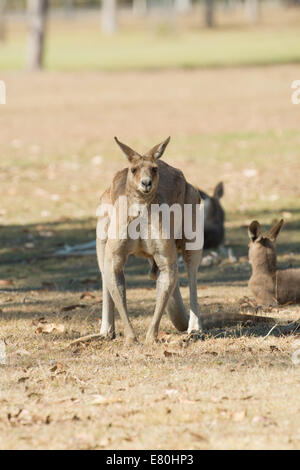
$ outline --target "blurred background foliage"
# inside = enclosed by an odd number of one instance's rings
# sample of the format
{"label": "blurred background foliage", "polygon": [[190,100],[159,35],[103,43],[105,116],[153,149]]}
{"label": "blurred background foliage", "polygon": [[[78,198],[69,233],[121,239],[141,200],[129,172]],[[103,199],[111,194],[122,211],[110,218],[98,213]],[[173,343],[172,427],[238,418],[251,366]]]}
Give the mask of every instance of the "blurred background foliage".
{"label": "blurred background foliage", "polygon": [[262,65],[289,63],[298,63],[300,59],[300,0],[0,0],[0,70],[20,69],[24,68],[38,69],[43,67],[60,70],[115,70],[169,68],[193,68],[217,66]]}

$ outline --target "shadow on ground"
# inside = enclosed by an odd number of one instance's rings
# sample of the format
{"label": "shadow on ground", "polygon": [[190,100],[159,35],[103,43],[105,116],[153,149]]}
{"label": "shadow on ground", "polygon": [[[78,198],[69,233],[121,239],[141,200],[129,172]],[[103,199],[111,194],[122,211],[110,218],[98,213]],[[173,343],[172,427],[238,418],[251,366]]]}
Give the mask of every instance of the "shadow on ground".
{"label": "shadow on ground", "polygon": [[[22,226],[16,225],[0,227],[0,279],[10,280],[13,284],[0,286],[0,291],[11,292],[20,291],[24,292],[46,288],[56,291],[82,292],[91,289],[97,288],[102,285],[95,255],[81,256],[55,256],[55,252],[66,245],[75,245],[95,239],[95,219],[63,219],[50,223],[42,223]],[[225,260],[218,264],[211,267],[201,268],[199,272],[199,282],[206,284],[232,284],[245,286],[250,274],[250,268],[247,262],[247,227],[242,224],[238,227],[227,229],[226,242],[233,249],[235,256],[243,259],[236,263],[229,263]],[[279,255],[299,252],[300,210],[290,211],[297,219],[287,223],[282,232],[278,241],[277,251]],[[151,288],[155,285],[148,277],[148,264],[146,260],[138,258],[130,257],[127,264],[126,271],[127,284],[128,288],[147,287]],[[300,258],[280,260],[280,267],[300,266]],[[181,285],[188,285],[184,270],[180,269]],[[272,214],[266,211],[257,214],[258,220],[263,220]],[[251,218],[252,212],[245,215]],[[266,231],[270,226],[264,226]]]}

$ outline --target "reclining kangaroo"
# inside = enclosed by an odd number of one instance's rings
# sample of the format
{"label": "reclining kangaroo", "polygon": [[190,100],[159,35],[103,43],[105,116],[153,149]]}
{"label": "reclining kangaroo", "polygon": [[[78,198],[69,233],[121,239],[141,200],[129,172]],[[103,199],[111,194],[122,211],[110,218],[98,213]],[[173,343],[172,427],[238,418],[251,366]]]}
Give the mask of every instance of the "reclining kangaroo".
{"label": "reclining kangaroo", "polygon": [[[184,214],[183,204],[191,204],[192,210],[192,229],[195,233],[197,214],[201,200],[199,192],[185,180],[182,172],[159,160],[163,154],[170,138],[157,145],[143,156],[114,138],[129,161],[129,168],[125,168],[116,174],[109,189],[104,192],[100,201],[98,223],[101,227],[101,238],[97,233],[97,257],[102,276],[103,290],[102,321],[100,334],[104,336],[114,336],[114,306],[118,310],[124,326],[125,339],[131,342],[135,337],[127,312],[124,267],[129,254],[146,257],[156,263],[159,271],[156,289],[156,304],[153,317],[146,338],[147,343],[156,339],[162,313],[166,310],[175,327],[180,331],[197,332],[202,330],[197,297],[197,272],[201,260],[203,240],[199,249],[187,249],[186,239],[183,233],[182,238],[176,238],[174,226],[168,238],[163,236],[161,222],[159,218],[156,238],[151,237],[134,239],[128,235],[128,227],[130,222],[135,219],[135,215],[128,216],[125,221],[120,222],[120,217],[116,216],[119,232],[124,236],[114,238],[109,236],[112,225],[112,217],[105,207],[112,204],[119,215],[120,209],[120,196],[126,196],[128,206],[135,204],[142,205],[149,214],[151,204],[165,204],[171,206],[178,203]],[[190,317],[186,312],[179,289],[177,262],[177,251],[180,247],[187,268],[190,298]],[[147,230],[152,233],[150,220],[149,216]],[[203,223],[200,228],[203,233]],[[193,242],[191,237],[187,242]],[[103,228],[105,233],[103,238]]]}
{"label": "reclining kangaroo", "polygon": [[223,182],[219,182],[215,188],[212,196],[209,196],[205,191],[199,190],[201,198],[204,200],[205,224],[204,227],[204,249],[216,249],[223,246],[224,242],[224,226],[225,214],[220,202],[220,200],[224,193],[224,187]]}
{"label": "reclining kangaroo", "polygon": [[274,244],[285,221],[281,220],[273,226],[269,232],[263,235],[259,222],[253,221],[250,225],[248,230],[250,239],[249,250],[249,260],[252,266],[252,275],[249,281],[249,286],[257,302],[264,305],[269,305],[284,304],[288,302],[296,303],[300,301],[300,269],[295,269],[277,270],[277,259]]}

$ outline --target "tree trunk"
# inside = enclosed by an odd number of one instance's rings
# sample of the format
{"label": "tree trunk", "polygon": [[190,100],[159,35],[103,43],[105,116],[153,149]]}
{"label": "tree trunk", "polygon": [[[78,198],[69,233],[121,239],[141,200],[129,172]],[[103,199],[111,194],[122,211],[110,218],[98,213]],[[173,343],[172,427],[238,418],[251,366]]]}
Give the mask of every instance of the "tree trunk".
{"label": "tree trunk", "polygon": [[205,0],[205,24],[208,28],[212,28],[214,25],[214,10],[215,4],[214,0]]}
{"label": "tree trunk", "polygon": [[245,15],[248,23],[253,24],[257,23],[259,21],[260,15],[260,4],[259,0],[245,0]]}
{"label": "tree trunk", "polygon": [[3,42],[5,39],[5,18],[6,0],[0,0],[0,42]]}
{"label": "tree trunk", "polygon": [[145,16],[147,13],[148,6],[147,5],[147,0],[133,0],[132,7],[134,15],[135,14],[139,16]]}
{"label": "tree trunk", "polygon": [[175,10],[179,13],[183,13],[189,11],[191,8],[191,4],[192,6],[191,0],[175,0],[175,5],[174,3]]}
{"label": "tree trunk", "polygon": [[30,29],[29,35],[28,58],[28,68],[31,70],[37,70],[43,68],[43,58],[45,37],[46,21],[48,6],[48,0],[27,0],[28,4],[29,27]]}
{"label": "tree trunk", "polygon": [[64,11],[67,16],[71,14],[73,12],[74,8],[74,0],[63,0],[63,5]]}
{"label": "tree trunk", "polygon": [[117,0],[102,0],[102,10],[101,14],[102,32],[105,34],[113,34],[117,29]]}

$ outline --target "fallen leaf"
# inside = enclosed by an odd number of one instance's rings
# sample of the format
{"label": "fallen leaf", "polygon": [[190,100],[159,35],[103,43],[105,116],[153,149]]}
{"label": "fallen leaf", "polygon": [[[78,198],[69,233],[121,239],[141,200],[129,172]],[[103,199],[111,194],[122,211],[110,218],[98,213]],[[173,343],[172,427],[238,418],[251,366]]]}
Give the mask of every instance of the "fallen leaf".
{"label": "fallen leaf", "polygon": [[42,288],[43,286],[44,290],[47,290],[55,288],[55,284],[52,282],[42,282]]}
{"label": "fallen leaf", "polygon": [[35,331],[36,334],[47,333],[47,334],[50,333],[55,332],[60,334],[64,332],[65,330],[65,326],[62,324],[48,323],[50,324],[41,324]]}
{"label": "fallen leaf", "polygon": [[293,301],[290,301],[286,302],[286,303],[279,306],[279,308],[283,308],[289,305],[293,304]]}
{"label": "fallen leaf", "polygon": [[178,394],[178,390],[174,389],[167,389],[166,391],[165,389],[165,394],[170,397]]}
{"label": "fallen leaf", "polygon": [[5,297],[7,298],[3,298],[0,300],[0,304],[9,303],[7,302],[12,302],[13,300],[13,298],[9,297]]}
{"label": "fallen leaf", "polygon": [[63,404],[65,406],[69,406],[80,403],[80,399],[73,397],[65,397],[67,398],[62,398],[56,402],[59,404]]}
{"label": "fallen leaf", "polygon": [[117,403],[122,403],[123,401],[121,398],[112,396],[94,395],[93,396],[93,400],[89,403],[92,405],[107,405]]}
{"label": "fallen leaf", "polygon": [[77,308],[84,308],[87,306],[84,304],[75,304],[71,305],[61,308],[60,313],[69,311],[73,310]]}
{"label": "fallen leaf", "polygon": [[95,299],[95,295],[89,292],[85,292],[81,294],[80,299]]}
{"label": "fallen leaf", "polygon": [[49,415],[47,415],[45,420],[45,424],[47,425],[51,423],[51,416]]}
{"label": "fallen leaf", "polygon": [[28,377],[30,376],[26,376],[22,377],[18,379],[18,383],[23,383],[30,378]]}
{"label": "fallen leaf", "polygon": [[83,279],[79,281],[80,283],[87,284],[93,284],[98,283],[98,279],[96,278],[85,278],[87,279]]}
{"label": "fallen leaf", "polygon": [[246,416],[246,410],[240,410],[242,411],[235,412],[231,414],[232,420],[236,422],[239,422],[244,420]]}
{"label": "fallen leaf", "polygon": [[32,242],[28,242],[24,244],[25,248],[30,249],[34,248],[35,246],[36,245]]}
{"label": "fallen leaf", "polygon": [[190,435],[199,441],[203,441],[206,442],[208,441],[207,438],[202,435],[195,432],[190,431]]}
{"label": "fallen leaf", "polygon": [[253,398],[253,395],[250,395],[248,396],[243,397],[240,399],[244,401],[249,400]]}
{"label": "fallen leaf", "polygon": [[246,178],[251,178],[257,175],[257,170],[253,168],[248,168],[244,169],[243,173]]}
{"label": "fallen leaf", "polygon": [[206,267],[208,267],[212,265],[214,261],[213,257],[209,255],[208,255],[204,257],[203,257],[201,261],[201,266]]}
{"label": "fallen leaf", "polygon": [[13,286],[14,284],[15,283],[11,280],[4,279],[0,279],[0,286]]}
{"label": "fallen leaf", "polygon": [[33,418],[29,411],[25,409],[24,408],[18,416],[17,420],[22,424],[27,425],[25,424],[30,424],[33,420]]}
{"label": "fallen leaf", "polygon": [[172,351],[164,350],[164,356],[166,357],[170,357],[179,356],[181,355],[177,352]]}
{"label": "fallen leaf", "polygon": [[111,440],[108,438],[105,437],[103,438],[99,441],[98,446],[104,448],[102,447],[107,447],[110,443]]}
{"label": "fallen leaf", "polygon": [[277,426],[277,423],[271,419],[265,416],[259,415],[258,416],[254,416],[252,420],[252,424],[257,424],[261,423],[265,426],[267,426],[272,425]]}
{"label": "fallen leaf", "polygon": [[54,372],[61,373],[66,372],[66,366],[64,364],[60,363],[56,363],[55,365],[50,368],[50,372]]}
{"label": "fallen leaf", "polygon": [[15,424],[15,423],[19,423],[25,425],[29,424],[31,423],[33,419],[31,414],[30,414],[28,410],[24,409],[19,409],[17,413],[15,414],[8,413],[7,417],[10,423]]}
{"label": "fallen leaf", "polygon": [[273,345],[270,345],[270,348],[271,352],[277,351],[281,351],[280,350],[277,346]]}
{"label": "fallen leaf", "polygon": [[28,397],[29,398],[33,398],[38,399],[38,400],[42,398],[42,394],[36,392],[32,392],[27,395]]}

